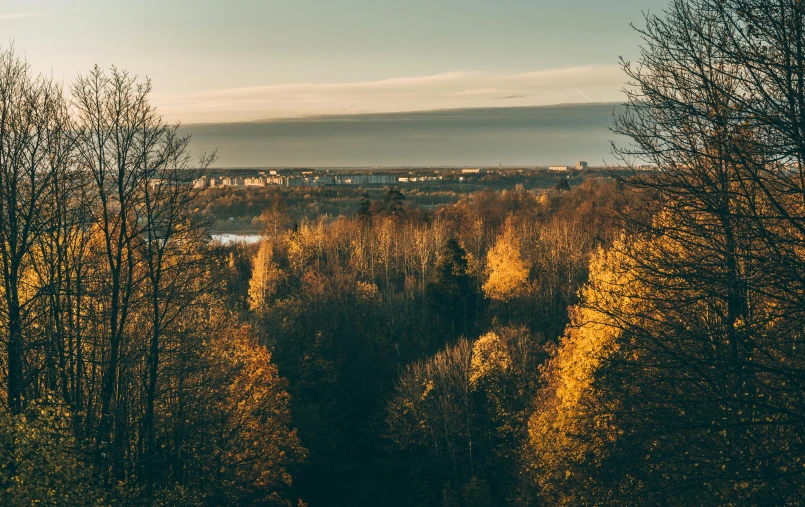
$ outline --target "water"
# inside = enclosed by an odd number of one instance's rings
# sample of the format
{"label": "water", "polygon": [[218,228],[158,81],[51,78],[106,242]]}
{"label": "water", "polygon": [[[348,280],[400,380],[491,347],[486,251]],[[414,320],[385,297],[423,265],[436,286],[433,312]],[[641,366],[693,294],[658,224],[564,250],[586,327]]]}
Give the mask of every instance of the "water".
{"label": "water", "polygon": [[592,166],[616,162],[611,155],[610,141],[619,141],[612,132],[613,114],[620,107],[613,104],[570,104],[554,106],[493,108],[382,114],[327,116],[245,123],[188,125],[183,128],[193,136],[191,147],[194,153],[218,151],[217,167],[338,167],[472,165],[572,165],[578,160],[587,160]]}
{"label": "water", "polygon": [[242,243],[251,244],[259,242],[262,236],[255,234],[212,234],[211,237],[213,241],[217,241],[223,244],[228,245],[240,242]]}

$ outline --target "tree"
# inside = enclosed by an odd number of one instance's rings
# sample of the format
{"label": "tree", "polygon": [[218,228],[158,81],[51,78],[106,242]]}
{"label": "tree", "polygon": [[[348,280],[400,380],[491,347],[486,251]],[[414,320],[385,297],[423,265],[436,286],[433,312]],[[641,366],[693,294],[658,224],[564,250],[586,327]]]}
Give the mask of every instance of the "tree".
{"label": "tree", "polygon": [[497,300],[506,301],[521,294],[525,289],[528,282],[529,272],[529,265],[520,252],[520,243],[516,235],[516,231],[510,219],[506,224],[502,233],[498,238],[494,246],[487,254],[487,279],[483,286],[483,290],[487,297]]}
{"label": "tree", "polygon": [[304,459],[306,454],[292,425],[286,381],[280,377],[268,351],[249,336],[247,329],[241,329],[232,335],[218,337],[204,359],[209,361],[215,376],[212,388],[215,392],[208,406],[196,405],[195,410],[209,411],[209,416],[202,419],[193,443],[204,455],[193,465],[201,468],[194,476],[197,488],[208,491],[211,504],[229,504],[247,502],[265,504],[288,505],[284,500],[292,483],[291,470]]}
{"label": "tree", "polygon": [[427,452],[429,459],[420,458],[414,465],[414,472],[433,496],[444,494],[445,482],[462,487],[473,474],[476,456],[473,450],[473,410],[471,397],[470,368],[472,357],[472,349],[468,340],[462,339],[426,360],[410,365],[400,377],[388,406],[386,419],[389,429],[389,436],[399,448],[421,457],[421,451]]}
{"label": "tree", "polygon": [[34,404],[28,405],[22,414],[11,414],[4,407],[0,408],[0,502],[9,507],[21,507],[33,504],[54,504],[70,506],[109,505],[109,499],[102,490],[93,484],[91,467],[82,461],[80,456],[75,453],[76,446],[70,414],[64,407]]}
{"label": "tree", "polygon": [[399,450],[412,456],[411,469],[419,481],[418,487],[435,499],[441,494],[444,503],[455,502],[456,492],[463,489],[465,503],[472,505],[499,505],[492,498],[504,499],[517,506],[516,491],[520,469],[519,451],[526,439],[526,417],[533,390],[523,388],[522,381],[536,377],[539,357],[542,343],[520,329],[502,328],[499,333],[489,332],[471,343],[463,339],[428,358],[411,365],[400,376],[387,406],[388,434]]}
{"label": "tree", "polygon": [[0,51],[0,266],[3,278],[3,316],[7,323],[6,347],[7,373],[6,383],[8,403],[13,415],[22,412],[26,379],[24,362],[27,354],[26,333],[34,300],[39,297],[41,288],[29,283],[33,247],[48,228],[47,205],[54,177],[69,162],[70,146],[70,128],[65,101],[58,86],[46,78],[32,76],[28,63],[16,56],[13,49]]}
{"label": "tree", "polygon": [[[257,345],[225,306],[223,288],[230,269],[224,253],[207,245],[206,218],[197,208],[197,191],[191,183],[215,157],[203,156],[195,163],[188,154],[189,137],[181,135],[176,125],[167,125],[148,101],[150,85],[113,68],[109,75],[97,68],[74,83],[70,105],[50,79],[32,76],[26,63],[11,50],[0,52],[0,330],[4,346],[0,352],[0,396],[0,504],[56,503],[61,504],[183,505],[257,503],[287,505],[293,467],[306,456],[292,426],[286,382],[280,377],[268,351]],[[271,249],[262,255],[270,269]]]}
{"label": "tree", "polygon": [[284,227],[286,227],[290,220],[287,209],[287,205],[283,196],[280,192],[272,192],[266,205],[263,209],[259,219],[263,224],[264,234],[269,235],[273,238],[277,238]]}
{"label": "tree", "polygon": [[[128,370],[121,360],[134,362],[141,358],[133,350],[142,350],[131,330],[132,325],[144,324],[149,336],[145,350],[145,404],[138,452],[150,460],[155,452],[154,406],[157,395],[160,354],[165,334],[198,294],[207,291],[198,269],[202,262],[201,225],[191,211],[196,191],[185,182],[204,170],[214,157],[202,157],[195,168],[191,168],[187,150],[189,137],[179,135],[177,126],[167,125],[149,102],[150,82],[138,83],[135,78],[113,68],[109,76],[97,66],[89,75],[78,78],[72,89],[76,117],[75,158],[90,178],[89,194],[93,200],[85,226],[92,231],[93,271],[99,284],[94,287],[106,336],[103,346],[96,351],[101,366],[100,409],[94,444],[97,462],[109,467],[118,478],[124,473],[123,454],[127,441],[133,434],[128,421],[120,417],[126,398],[120,396],[121,372]],[[147,483],[151,482],[146,467],[140,470]],[[143,300],[148,302],[144,309],[140,305]]]}
{"label": "tree", "polygon": [[[639,66],[624,66],[633,83],[626,112],[619,120],[616,130],[630,137],[633,143],[617,151],[622,157],[648,160],[662,170],[633,179],[633,186],[657,197],[654,218],[629,221],[628,226],[633,233],[663,237],[662,248],[640,253],[642,264],[666,274],[653,284],[673,302],[692,306],[689,315],[678,315],[674,308],[663,308],[669,328],[648,341],[667,375],[680,375],[664,358],[691,358],[702,369],[724,372],[720,380],[699,394],[705,401],[697,411],[686,410],[687,424],[673,429],[680,442],[691,442],[698,420],[723,421],[724,440],[711,444],[725,466],[722,471],[714,471],[710,486],[726,497],[737,483],[752,502],[787,503],[804,495],[790,471],[799,468],[786,457],[803,443],[790,436],[801,431],[802,403],[787,394],[800,388],[804,364],[799,355],[801,335],[796,324],[802,317],[805,303],[798,295],[802,289],[803,162],[805,155],[801,125],[805,116],[801,98],[805,90],[802,76],[805,14],[799,2],[789,1],[774,3],[749,0],[703,1],[674,2],[665,17],[649,16],[642,34],[645,42]],[[698,457],[679,460],[677,474],[703,464]],[[681,296],[695,292],[701,289],[702,305],[696,309]],[[683,393],[673,392],[672,405],[684,405]],[[618,366],[616,371],[626,376],[629,368]],[[676,323],[672,342],[670,322]]]}
{"label": "tree", "polygon": [[270,301],[277,292],[279,283],[282,281],[283,273],[276,264],[273,259],[273,248],[271,242],[267,240],[263,240],[260,244],[258,251],[253,260],[252,276],[249,282],[249,307],[253,311],[261,314],[268,310]]}
{"label": "tree", "polygon": [[395,187],[389,187],[384,195],[383,204],[383,209],[390,214],[395,216],[401,213],[405,199],[405,195],[400,190]]}
{"label": "tree", "polygon": [[[619,490],[622,482],[605,483],[608,462],[604,459],[610,456],[610,443],[616,441],[618,428],[613,421],[612,409],[596,384],[602,363],[611,357],[623,334],[615,319],[604,309],[621,305],[625,311],[639,303],[618,293],[618,289],[634,287],[634,275],[623,264],[616,248],[612,252],[600,251],[591,263],[590,281],[583,288],[583,302],[571,311],[571,322],[559,348],[546,366],[544,377],[545,386],[537,398],[537,406],[529,421],[530,454],[528,467],[534,472],[536,490],[543,501],[553,505],[576,505],[591,502],[612,502],[611,493]],[[619,468],[612,472],[621,477],[623,482],[628,482],[623,470]]]}
{"label": "tree", "polygon": [[[187,149],[190,137],[178,135],[178,126],[169,126],[153,113],[146,113],[143,128],[149,131],[141,142],[142,171],[145,181],[140,202],[135,204],[135,211],[143,230],[136,244],[136,252],[143,261],[146,281],[145,292],[148,302],[150,333],[146,364],[147,373],[145,410],[141,435],[142,463],[150,461],[156,454],[155,406],[160,368],[160,351],[164,344],[165,335],[170,331],[174,323],[199,296],[209,291],[209,282],[204,283],[204,267],[202,224],[199,217],[192,212],[198,191],[186,182],[200,176],[215,157],[200,157],[197,167],[192,167]],[[150,473],[154,467],[144,466],[141,472],[149,488],[155,480]]]}
{"label": "tree", "polygon": [[365,192],[361,197],[359,204],[359,209],[357,214],[361,219],[365,221],[371,219],[371,201],[369,195]]}
{"label": "tree", "polygon": [[121,444],[111,435],[114,424],[114,405],[120,365],[120,358],[131,308],[130,303],[135,291],[136,243],[142,231],[140,222],[136,220],[137,200],[147,183],[145,162],[150,159],[147,147],[148,121],[153,119],[153,112],[147,101],[150,84],[138,85],[131,76],[113,69],[111,77],[107,77],[98,66],[88,76],[78,78],[72,90],[78,112],[77,139],[78,158],[92,176],[99,206],[92,209],[94,222],[101,245],[101,255],[107,289],[103,293],[108,299],[108,352],[103,370],[101,393],[101,413],[96,438],[97,456],[100,462],[111,457],[115,470],[119,472],[122,464],[116,461]]}
{"label": "tree", "polygon": [[565,192],[570,190],[570,186],[568,180],[566,179],[561,179],[556,183],[555,188],[560,194],[560,195],[564,193]]}
{"label": "tree", "polygon": [[473,283],[467,272],[467,260],[465,251],[456,240],[451,238],[445,242],[440,251],[434,270],[434,277],[427,287],[428,297],[437,314],[450,325],[451,335],[467,334],[473,325],[476,296]]}
{"label": "tree", "polygon": [[616,131],[629,137],[632,143],[615,151],[627,161],[651,162],[657,170],[636,173],[628,183],[643,195],[648,209],[622,218],[627,234],[593,266],[590,281],[548,375],[552,386],[543,395],[543,408],[531,423],[540,488],[549,503],[686,504],[708,497],[713,505],[736,504],[782,505],[801,502],[804,496],[801,459],[804,406],[797,394],[803,389],[802,322],[805,307],[799,295],[802,289],[803,145],[802,70],[805,13],[798,2],[678,0],[662,16],[647,15],[639,63],[623,65],[631,80],[626,111],[617,121]]}

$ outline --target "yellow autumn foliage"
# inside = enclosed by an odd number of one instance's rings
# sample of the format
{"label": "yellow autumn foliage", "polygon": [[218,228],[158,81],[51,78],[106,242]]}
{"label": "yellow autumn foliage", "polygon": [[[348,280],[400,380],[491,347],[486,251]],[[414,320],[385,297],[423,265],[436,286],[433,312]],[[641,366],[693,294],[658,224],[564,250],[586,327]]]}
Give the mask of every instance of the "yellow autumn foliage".
{"label": "yellow autumn foliage", "polygon": [[203,459],[200,472],[209,477],[215,476],[218,482],[210,485],[208,495],[214,501],[229,505],[238,503],[240,498],[253,498],[255,503],[284,505],[283,493],[292,483],[292,468],[306,458],[306,453],[292,424],[287,381],[280,377],[269,351],[252,337],[247,326],[231,334],[214,338],[207,352],[207,359],[215,368],[217,378],[207,409],[214,423],[205,429],[206,437],[196,443],[198,453]]}
{"label": "yellow autumn foliage", "polygon": [[251,310],[257,312],[261,312],[265,311],[272,297],[276,294],[277,288],[283,277],[283,273],[273,260],[273,248],[270,242],[264,240],[261,243],[257,253],[253,260],[253,265],[252,276],[249,283],[249,305]]}
{"label": "yellow autumn foliage", "polygon": [[556,505],[578,505],[580,501],[577,494],[599,486],[577,471],[603,458],[607,450],[607,444],[617,437],[618,430],[611,416],[617,407],[602,405],[608,402],[598,396],[595,384],[596,374],[604,361],[618,348],[622,329],[606,310],[618,306],[623,308],[636,303],[628,295],[629,290],[641,290],[627,258],[619,253],[620,243],[610,250],[600,250],[590,264],[590,280],[581,293],[583,303],[571,310],[571,322],[555,356],[548,365],[548,385],[545,389],[540,409],[533,414],[529,422],[529,435],[533,469],[538,487],[544,497]]}
{"label": "yellow autumn foliage", "polygon": [[526,288],[530,268],[529,263],[522,256],[519,242],[511,222],[507,222],[503,232],[498,238],[494,246],[487,254],[487,279],[483,286],[484,293],[491,299],[502,301],[507,301],[520,294]]}
{"label": "yellow autumn foliage", "polygon": [[369,282],[358,281],[356,285],[356,293],[359,301],[366,303],[377,303],[382,299],[376,284]]}
{"label": "yellow autumn foliage", "polygon": [[505,373],[509,368],[511,364],[511,360],[506,345],[500,337],[493,331],[482,336],[473,344],[473,348],[470,369],[470,383],[474,386],[478,385],[480,381],[493,375]]}

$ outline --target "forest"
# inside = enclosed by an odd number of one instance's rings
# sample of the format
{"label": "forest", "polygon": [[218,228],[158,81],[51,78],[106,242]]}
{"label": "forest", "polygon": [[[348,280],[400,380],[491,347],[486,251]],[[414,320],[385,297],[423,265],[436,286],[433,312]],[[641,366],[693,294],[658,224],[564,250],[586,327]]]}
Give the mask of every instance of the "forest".
{"label": "forest", "polygon": [[188,182],[214,165],[215,153],[191,156],[191,139],[161,117],[150,101],[151,83],[118,69],[93,68],[66,87],[36,73],[12,46],[0,55],[0,505],[191,505],[499,507],[557,505],[800,505],[805,503],[805,72],[805,10],[798,0],[673,0],[664,12],[645,14],[639,60],[623,61],[625,104],[615,117],[613,152],[629,172],[540,188],[485,189],[458,195],[439,206],[421,207],[397,187],[365,194],[341,212],[299,213],[299,195],[278,187],[260,195],[258,244],[221,244],[209,239],[218,197],[233,205],[231,195],[205,195]]}
{"label": "forest", "polygon": [[[338,216],[355,214],[360,210],[362,200],[383,202],[388,186],[337,185],[320,187],[281,187],[271,185],[264,187],[242,187],[210,188],[199,194],[199,207],[215,219],[209,230],[213,233],[258,234],[262,227],[261,216],[264,209],[273,205],[277,191],[281,188],[285,208],[292,224],[303,220],[316,221],[322,215]],[[575,186],[590,178],[615,178],[629,175],[627,170],[616,168],[594,168],[561,172],[552,171],[542,168],[516,168],[496,169],[486,174],[461,176],[466,180],[459,182],[456,169],[406,171],[388,169],[393,174],[446,174],[446,180],[402,184],[399,188],[406,195],[406,205],[424,208],[433,208],[448,204],[455,204],[466,195],[487,190],[505,190],[521,187],[527,190],[542,191]],[[241,174],[250,177],[255,171],[227,169],[230,174]],[[212,174],[220,172],[211,169]]]}

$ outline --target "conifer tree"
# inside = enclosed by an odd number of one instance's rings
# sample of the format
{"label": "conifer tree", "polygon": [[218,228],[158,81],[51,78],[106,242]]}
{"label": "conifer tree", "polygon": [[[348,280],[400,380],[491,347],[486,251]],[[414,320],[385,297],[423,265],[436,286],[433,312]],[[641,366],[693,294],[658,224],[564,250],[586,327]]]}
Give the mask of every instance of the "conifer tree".
{"label": "conifer tree", "polygon": [[361,219],[365,221],[371,219],[371,201],[368,194],[364,193],[361,198],[359,205],[359,209],[357,214]]}
{"label": "conifer tree", "polygon": [[402,211],[404,202],[406,198],[404,194],[400,190],[395,187],[389,187],[385,194],[383,201],[383,209],[387,212],[394,216],[399,215]]}
{"label": "conifer tree", "polygon": [[448,325],[452,336],[467,334],[473,325],[476,295],[473,281],[467,273],[467,257],[465,251],[456,240],[451,238],[447,240],[441,249],[434,270],[434,279],[428,284],[427,291],[430,302],[435,311]]}

